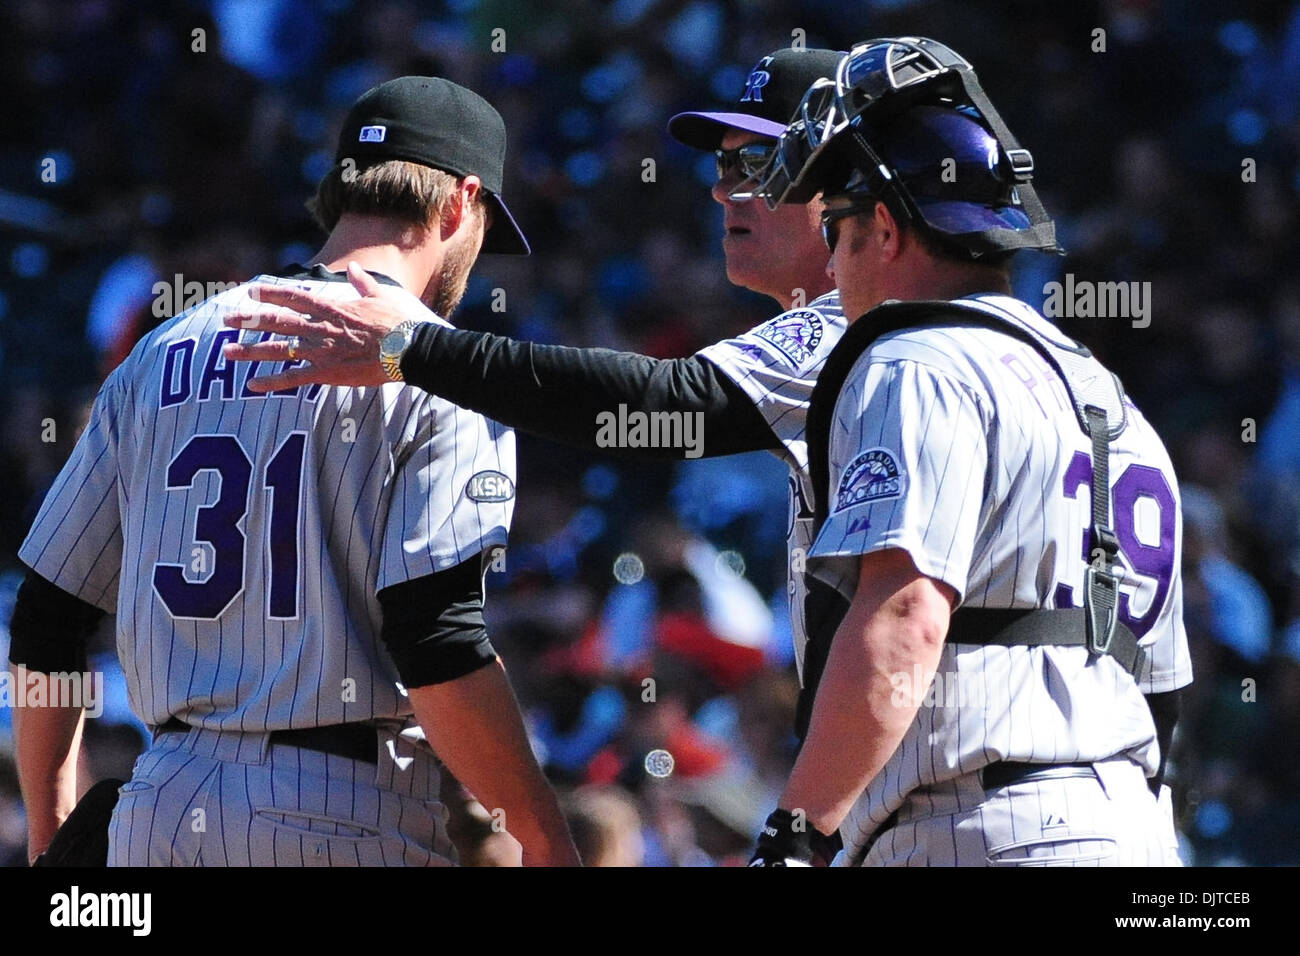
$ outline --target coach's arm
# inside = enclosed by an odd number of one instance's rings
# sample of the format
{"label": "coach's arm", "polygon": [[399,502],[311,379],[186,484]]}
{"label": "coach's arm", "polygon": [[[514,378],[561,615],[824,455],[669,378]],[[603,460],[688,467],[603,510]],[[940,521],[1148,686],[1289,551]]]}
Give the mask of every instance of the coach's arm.
{"label": "coach's arm", "polygon": [[[43,706],[13,706],[16,760],[28,827],[28,860],[32,861],[47,848],[56,831],[75,806],[77,799],[76,770],[85,709],[53,700],[53,694],[46,693]],[[60,673],[85,673],[87,641],[104,612],[69,594],[30,570],[19,591],[10,626],[9,660],[13,694],[26,696],[30,676]]]}
{"label": "coach's arm", "polygon": [[[648,413],[677,413],[701,416],[704,458],[778,448],[782,445],[745,390],[703,355],[665,359],[607,349],[544,345],[427,322],[433,315],[408,293],[379,283],[353,263],[348,274],[362,299],[327,298],[287,286],[260,287],[258,295],[267,304],[227,315],[224,323],[233,328],[262,330],[300,338],[296,354],[311,364],[251,379],[249,388],[259,393],[303,383],[362,386],[388,382],[379,361],[379,342],[390,329],[408,319],[424,321],[400,362],[405,382],[508,426],[555,441],[630,458],[681,459],[680,446],[606,448],[598,444],[597,416],[623,407]],[[288,357],[288,338],[249,344],[227,344],[223,353],[228,360],[282,361]]]}
{"label": "coach's arm", "polygon": [[925,688],[915,688],[912,699],[898,702],[893,674],[933,673],[938,665],[957,593],[950,586],[919,573],[906,550],[886,549],[861,556],[857,588],[850,608],[835,633],[813,708],[809,730],[779,804],[785,810],[803,809],[808,822],[824,835],[838,830],[855,801],[896,750],[916,716]]}
{"label": "coach's arm", "polygon": [[579,865],[577,853],[556,797],[533,754],[517,703],[502,663],[489,642],[483,617],[483,555],[479,555],[453,568],[385,588],[378,595],[384,613],[382,637],[391,654],[428,741],[450,771],[488,811],[504,810],[504,828],[522,844],[524,865]]}

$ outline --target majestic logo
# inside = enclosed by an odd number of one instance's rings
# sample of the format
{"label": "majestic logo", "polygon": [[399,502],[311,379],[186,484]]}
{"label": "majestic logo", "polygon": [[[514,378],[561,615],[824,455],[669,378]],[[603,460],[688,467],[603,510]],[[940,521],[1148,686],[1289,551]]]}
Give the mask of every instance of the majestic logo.
{"label": "majestic logo", "polygon": [[858,515],[851,523],[847,534],[864,533],[870,530],[871,524],[869,517],[865,515]]}
{"label": "majestic logo", "polygon": [[387,131],[386,126],[378,125],[362,126],[359,133],[359,142],[367,143],[365,142],[381,143],[385,141]]}
{"label": "majestic logo", "polygon": [[502,502],[510,500],[515,494],[515,486],[511,478],[501,472],[493,471],[483,471],[473,475],[467,483],[465,491],[467,497],[477,502]]}
{"label": "majestic logo", "polygon": [[770,82],[772,76],[765,68],[771,64],[772,56],[762,58],[748,77],[745,88],[739,102],[763,102],[762,88]]}
{"label": "majestic logo", "polygon": [[898,466],[892,453],[885,448],[873,448],[860,455],[845,469],[837,490],[835,513],[853,506],[870,502],[898,498],[902,492],[902,483]]}
{"label": "majestic logo", "polygon": [[757,330],[756,334],[773,345],[797,367],[801,367],[811,359],[823,337],[823,323],[821,314],[813,310],[796,310],[775,318]]}

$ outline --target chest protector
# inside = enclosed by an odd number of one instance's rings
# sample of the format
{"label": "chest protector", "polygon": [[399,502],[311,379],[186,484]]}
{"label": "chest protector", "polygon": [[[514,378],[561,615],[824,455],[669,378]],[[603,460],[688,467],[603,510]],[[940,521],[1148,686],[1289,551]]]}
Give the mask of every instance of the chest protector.
{"label": "chest protector", "polygon": [[[1093,656],[1109,654],[1139,682],[1147,675],[1148,659],[1130,629],[1117,619],[1119,579],[1114,567],[1119,545],[1110,523],[1109,444],[1128,426],[1122,384],[1083,346],[1070,340],[1068,345],[1049,338],[1005,311],[986,303],[942,301],[884,302],[850,326],[823,366],[811,397],[806,430],[811,478],[815,494],[814,539],[828,518],[829,442],[838,395],[856,361],[879,337],[898,330],[927,327],[979,327],[997,330],[1033,347],[1062,380],[1073,404],[1080,429],[1091,439],[1092,480],[1091,485],[1090,562],[1086,572],[1082,608],[1059,609],[959,608],[952,615],[946,642],[952,644],[1019,646],[1085,646]],[[795,729],[801,741],[806,735],[815,695],[836,630],[850,605],[838,591],[810,575],[807,580],[806,616],[808,641]]]}

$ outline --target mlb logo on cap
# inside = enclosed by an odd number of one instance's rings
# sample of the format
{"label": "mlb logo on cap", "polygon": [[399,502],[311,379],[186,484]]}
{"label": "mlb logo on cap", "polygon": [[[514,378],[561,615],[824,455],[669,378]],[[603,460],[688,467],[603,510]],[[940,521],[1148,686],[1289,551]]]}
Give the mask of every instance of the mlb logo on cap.
{"label": "mlb logo on cap", "polygon": [[369,89],[353,104],[344,121],[334,158],[337,165],[353,159],[359,171],[389,161],[402,161],[439,169],[458,177],[477,175],[495,214],[483,237],[482,252],[528,255],[528,244],[501,197],[507,136],[501,115],[482,96],[441,77],[402,76]]}

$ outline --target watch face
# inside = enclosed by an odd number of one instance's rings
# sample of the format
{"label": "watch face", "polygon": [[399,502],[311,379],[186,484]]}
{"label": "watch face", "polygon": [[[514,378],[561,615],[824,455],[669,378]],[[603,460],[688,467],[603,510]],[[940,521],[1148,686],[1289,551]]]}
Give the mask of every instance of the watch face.
{"label": "watch face", "polygon": [[392,329],[381,339],[380,348],[381,355],[392,357],[399,356],[410,341],[410,330],[400,329]]}

